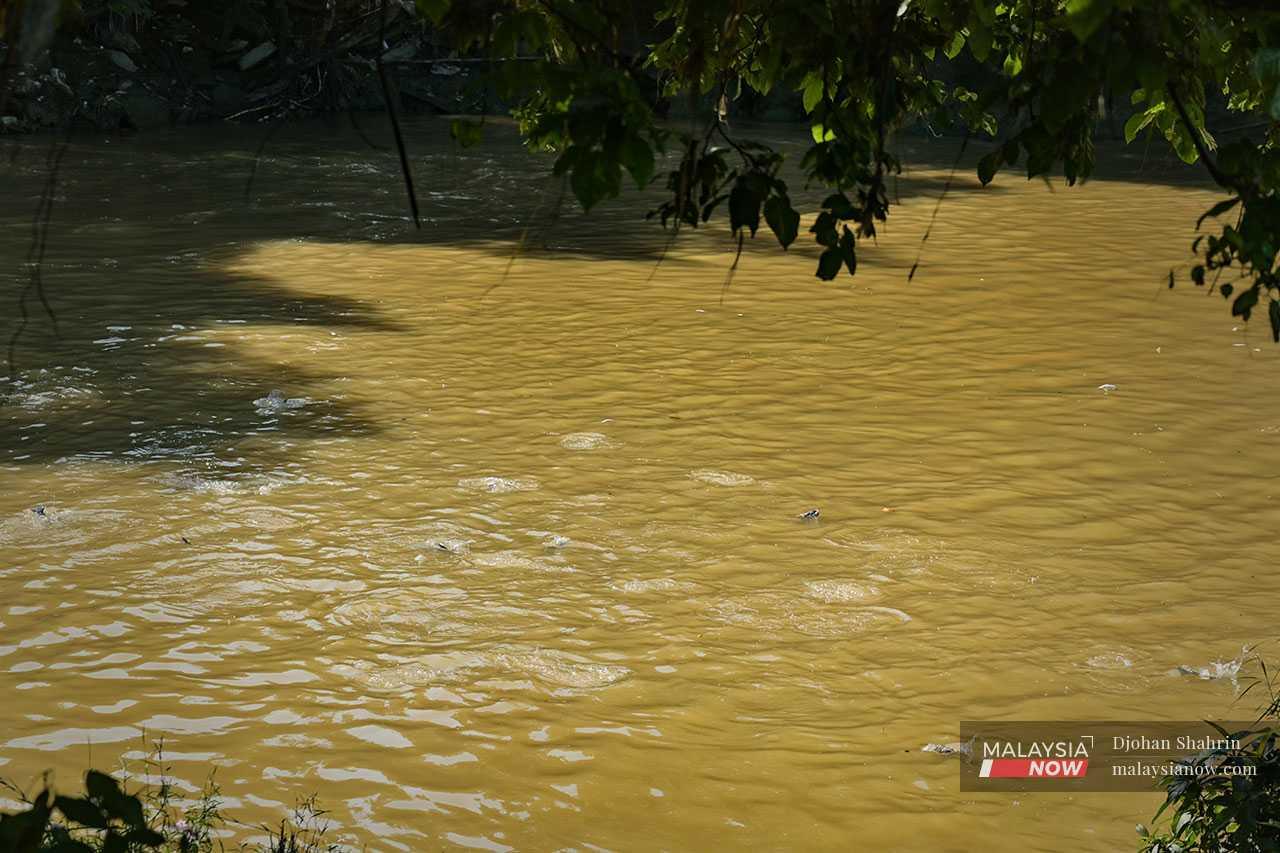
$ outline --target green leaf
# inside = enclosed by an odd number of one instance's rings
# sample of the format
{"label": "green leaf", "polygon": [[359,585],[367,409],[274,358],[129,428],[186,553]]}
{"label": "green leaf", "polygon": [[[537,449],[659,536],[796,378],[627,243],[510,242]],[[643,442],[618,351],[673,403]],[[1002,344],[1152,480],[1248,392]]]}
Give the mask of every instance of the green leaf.
{"label": "green leaf", "polygon": [[1254,71],[1260,81],[1265,85],[1280,81],[1280,48],[1262,48],[1255,54],[1253,62]]}
{"label": "green leaf", "polygon": [[843,252],[838,248],[829,248],[820,255],[816,277],[827,282],[834,279],[844,261]]}
{"label": "green leaf", "polygon": [[634,180],[638,188],[643,189],[652,178],[655,166],[654,155],[652,149],[644,139],[637,135],[627,135],[621,144],[620,156],[623,164]]}
{"label": "green leaf", "polygon": [[1280,343],[1280,301],[1272,299],[1269,302],[1269,319],[1274,342]]}
{"label": "green leaf", "polygon": [[1124,126],[1124,136],[1126,143],[1131,143],[1136,137],[1156,116],[1161,111],[1154,108],[1143,112],[1135,112],[1126,122]]}
{"label": "green leaf", "polygon": [[1001,152],[1003,162],[1012,166],[1017,164],[1019,157],[1019,142],[1015,139],[1010,139],[1003,146]]}
{"label": "green leaf", "polygon": [[856,241],[854,236],[849,227],[847,225],[843,227],[843,232],[839,246],[843,262],[851,276],[856,273],[857,262],[856,253]]}
{"label": "green leaf", "polygon": [[1021,56],[1015,53],[1011,53],[1006,56],[1003,65],[1003,70],[1006,75],[1011,77],[1015,77],[1019,75],[1023,66]]}
{"label": "green leaf", "polygon": [[610,195],[610,182],[607,176],[602,154],[595,151],[586,151],[579,155],[573,169],[570,181],[571,188],[586,212],[598,203]]}
{"label": "green leaf", "polygon": [[1252,310],[1257,304],[1259,296],[1257,284],[1241,293],[1234,301],[1232,307],[1232,315],[1242,317],[1245,321],[1249,320]]}
{"label": "green leaf", "polygon": [[36,797],[30,809],[16,814],[0,814],[0,849],[15,851],[19,853],[35,853],[40,849],[51,814],[52,798],[47,789]]}
{"label": "green leaf", "polygon": [[792,208],[788,197],[784,195],[773,195],[764,203],[764,216],[767,223],[784,249],[796,240],[801,217],[798,211]]}
{"label": "green leaf", "polygon": [[1199,154],[1192,139],[1183,126],[1179,125],[1171,129],[1167,137],[1172,145],[1176,154],[1187,164],[1193,164],[1198,160]]}
{"label": "green leaf", "polygon": [[1263,92],[1269,91],[1272,95],[1268,97],[1263,93],[1263,98],[1267,103],[1267,112],[1280,123],[1280,47],[1264,47],[1253,56],[1253,72],[1261,83]]}
{"label": "green leaf", "polygon": [[100,809],[97,805],[85,799],[56,796],[54,805],[68,819],[89,828],[100,829],[106,829],[109,825],[109,819]]}
{"label": "green leaf", "polygon": [[416,0],[415,6],[420,14],[430,19],[434,24],[439,25],[449,10],[451,4],[451,0]]}
{"label": "green leaf", "polygon": [[744,177],[738,180],[730,194],[729,201],[730,223],[731,228],[736,235],[743,226],[747,227],[754,238],[759,225],[762,199],[758,193],[751,187],[750,182]]}
{"label": "green leaf", "polygon": [[944,52],[948,59],[955,59],[961,51],[965,43],[965,31],[962,29],[955,33],[950,43],[944,48]]}
{"label": "green leaf", "polygon": [[1067,24],[1080,42],[1085,41],[1106,21],[1112,10],[1115,0],[1068,0],[1066,9],[1067,13]]}
{"label": "green leaf", "polygon": [[998,149],[982,157],[978,163],[977,172],[980,181],[983,186],[990,184],[999,168],[1002,164],[1003,156],[1003,151]]}
{"label": "green leaf", "polygon": [[579,147],[570,145],[557,159],[553,167],[553,175],[559,177],[571,169],[575,163],[582,150]]}
{"label": "green leaf", "polygon": [[811,126],[811,134],[815,143],[819,143],[828,142],[833,140],[837,137],[834,132],[819,122]]}
{"label": "green leaf", "polygon": [[829,212],[825,211],[819,214],[809,231],[815,235],[815,239],[819,244],[829,247],[836,247],[838,240],[835,217]]}
{"label": "green leaf", "polygon": [[1222,201],[1216,204],[1199,217],[1196,224],[1197,229],[1201,226],[1204,220],[1208,218],[1217,217],[1235,207],[1242,199],[1238,196]]}
{"label": "green leaf", "polygon": [[974,26],[968,38],[968,44],[971,54],[980,62],[985,63],[989,55],[993,42],[993,35],[990,29],[984,26]]}
{"label": "green leaf", "polygon": [[824,82],[821,76],[811,71],[804,79],[802,83],[802,93],[803,105],[806,113],[812,113],[814,109],[823,98]]}
{"label": "green leaf", "polygon": [[456,119],[451,122],[450,129],[450,136],[463,148],[471,147],[479,143],[483,136],[483,127],[481,122],[462,119]]}
{"label": "green leaf", "polygon": [[822,203],[821,207],[825,210],[830,210],[832,215],[837,219],[846,220],[855,218],[858,214],[851,201],[843,192],[830,194]]}
{"label": "green leaf", "polygon": [[996,16],[994,5],[988,0],[972,0],[971,5],[974,15],[980,22],[989,26],[995,22]]}
{"label": "green leaf", "polygon": [[126,840],[131,843],[151,847],[159,847],[163,845],[165,841],[164,835],[157,831],[146,827],[142,827],[134,829],[125,836]]}
{"label": "green leaf", "polygon": [[89,796],[101,802],[124,795],[117,781],[108,775],[96,770],[90,770],[86,773],[85,784]]}

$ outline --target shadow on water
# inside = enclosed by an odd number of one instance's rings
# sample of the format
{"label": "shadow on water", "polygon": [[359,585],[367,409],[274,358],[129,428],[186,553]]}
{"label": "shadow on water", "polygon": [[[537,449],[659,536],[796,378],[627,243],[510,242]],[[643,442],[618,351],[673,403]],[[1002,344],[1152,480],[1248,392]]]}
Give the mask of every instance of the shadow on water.
{"label": "shadow on water", "polygon": [[[233,262],[259,243],[296,240],[350,243],[449,245],[509,257],[518,250],[545,258],[596,258],[657,263],[670,249],[668,234],[641,216],[663,196],[660,190],[634,191],[584,217],[561,183],[549,178],[549,159],[524,152],[510,127],[495,123],[483,147],[461,151],[449,141],[447,120],[419,118],[407,126],[423,220],[422,230],[412,228],[398,163],[385,130],[374,134],[378,149],[344,125],[307,124],[283,127],[256,153],[265,131],[234,127],[195,128],[136,137],[94,136],[71,140],[59,172],[41,272],[59,334],[34,295],[25,302],[30,320],[15,346],[15,371],[0,402],[0,464],[21,465],[78,457],[203,459],[233,465],[251,451],[256,464],[272,464],[280,443],[251,441],[264,433],[299,439],[366,433],[378,428],[377,414],[318,390],[336,379],[359,379],[357,359],[348,378],[316,373],[296,359],[284,364],[236,344],[235,328],[271,335],[406,331],[377,307],[377,281],[366,282],[363,297],[302,293],[274,279],[238,273]],[[0,334],[6,343],[19,325],[18,296],[29,283],[28,251],[47,173],[48,140],[19,142],[5,152],[0,200],[0,254],[12,260],[0,271]],[[972,174],[981,146],[972,143],[952,176],[959,140],[906,139],[901,148],[913,166],[890,187],[897,199],[1005,191],[1015,174],[983,190]],[[796,205],[813,210],[825,193],[806,189],[793,169],[805,142],[791,128],[742,128],[742,135],[778,143],[789,155]],[[678,248],[726,251],[730,243],[722,227],[683,231]],[[273,389],[314,403],[280,412],[253,405]],[[904,236],[894,263],[916,252],[918,243]],[[431,300],[431,270],[423,269],[422,299]],[[751,248],[775,247],[766,231]],[[808,260],[797,258],[796,275],[806,278]]]}

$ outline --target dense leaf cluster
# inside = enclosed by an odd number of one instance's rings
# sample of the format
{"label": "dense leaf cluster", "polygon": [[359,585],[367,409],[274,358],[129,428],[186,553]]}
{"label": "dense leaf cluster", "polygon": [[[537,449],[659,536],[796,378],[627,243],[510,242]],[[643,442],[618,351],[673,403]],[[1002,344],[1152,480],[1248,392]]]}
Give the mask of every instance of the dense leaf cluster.
{"label": "dense leaf cluster", "polygon": [[[0,814],[0,849],[22,853],[49,851],[56,853],[124,853],[157,848],[165,842],[164,836],[149,825],[141,802],[136,796],[125,793],[114,778],[92,769],[85,776],[86,793],[82,798],[57,795],[47,788],[35,797],[27,810],[12,814]],[[87,832],[92,843],[84,837]]]}
{"label": "dense leaf cluster", "polygon": [[[1126,140],[1160,138],[1188,163],[1199,160],[1230,197],[1205,217],[1236,216],[1193,244],[1198,257],[1190,277],[1232,299],[1232,313],[1246,319],[1265,305],[1274,336],[1280,341],[1280,274],[1276,264],[1280,218],[1280,6],[1263,0],[592,0],[418,0],[418,7],[458,49],[490,57],[488,82],[513,110],[531,147],[556,153],[555,174],[564,175],[585,210],[622,192],[624,171],[642,188],[654,178],[658,153],[673,150],[680,161],[663,179],[669,198],[650,214],[672,229],[707,222],[726,201],[730,227],[739,238],[756,234],[762,218],[784,248],[796,240],[800,217],[780,172],[781,156],[763,145],[734,137],[724,119],[730,102],[748,92],[763,97],[779,87],[799,94],[814,140],[799,166],[806,181],[833,190],[809,231],[823,248],[816,273],[823,280],[857,268],[857,247],[890,213],[886,181],[901,168],[891,150],[894,130],[917,123],[958,127],[969,138],[991,140],[976,169],[983,185],[1014,166],[1031,178],[1063,173],[1069,185],[1089,178],[1095,164],[1094,134],[1106,104],[1127,101],[1135,111],[1123,127]],[[1213,97],[1244,117],[1253,134],[1220,145],[1206,126],[1207,105]],[[705,129],[675,134],[659,122],[661,100],[682,97],[707,118]],[[979,91],[952,84],[951,65],[981,68]],[[479,125],[459,120],[453,134],[464,145],[480,140]]]}
{"label": "dense leaf cluster", "polygon": [[1145,853],[1266,853],[1280,849],[1280,761],[1280,730],[1270,724],[1261,724],[1253,729],[1233,733],[1216,726],[1224,741],[1233,741],[1239,745],[1207,750],[1190,757],[1176,767],[1177,772],[1165,778],[1166,799],[1155,816],[1157,822],[1168,813],[1168,823],[1154,830],[1142,825],[1138,827]]}

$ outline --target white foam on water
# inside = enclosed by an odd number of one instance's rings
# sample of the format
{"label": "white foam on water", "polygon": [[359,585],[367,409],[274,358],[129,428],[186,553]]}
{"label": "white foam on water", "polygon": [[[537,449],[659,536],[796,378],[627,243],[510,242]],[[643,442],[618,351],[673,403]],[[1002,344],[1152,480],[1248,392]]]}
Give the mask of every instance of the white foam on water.
{"label": "white foam on water", "polygon": [[532,491],[539,489],[539,482],[532,478],[510,478],[495,476],[465,478],[458,481],[458,486],[466,490],[493,493],[502,493]]}
{"label": "white foam on water", "polygon": [[689,477],[706,483],[726,487],[737,487],[755,484],[754,478],[748,475],[722,471],[705,469],[691,471]]}
{"label": "white foam on water", "polygon": [[880,596],[880,590],[873,585],[852,581],[829,580],[805,581],[806,593],[809,597],[829,603],[855,602],[873,600]]}
{"label": "white foam on water", "polygon": [[615,443],[602,433],[590,432],[566,434],[560,441],[560,446],[568,450],[583,451],[614,447]]}
{"label": "white foam on water", "polygon": [[1085,662],[1089,668],[1104,670],[1118,670],[1131,668],[1133,664],[1132,659],[1120,653],[1108,653],[1091,656]]}

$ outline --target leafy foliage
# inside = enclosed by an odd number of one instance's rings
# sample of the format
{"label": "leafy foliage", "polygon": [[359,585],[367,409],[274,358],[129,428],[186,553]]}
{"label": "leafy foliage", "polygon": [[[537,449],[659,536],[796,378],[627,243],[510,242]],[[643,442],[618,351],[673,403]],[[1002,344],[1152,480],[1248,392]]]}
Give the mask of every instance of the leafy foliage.
{"label": "leafy foliage", "polygon": [[[143,853],[148,850],[169,853],[212,853],[225,847],[215,839],[215,830],[224,825],[219,791],[211,779],[198,799],[184,809],[177,806],[160,744],[145,764],[149,776],[160,782],[136,792],[126,791],[115,778],[94,769],[85,774],[85,794],[78,797],[57,794],[48,783],[34,798],[7,782],[0,782],[27,802],[27,809],[12,814],[0,813],[0,850],[16,853]],[[333,853],[339,848],[326,840],[329,823],[313,797],[301,802],[277,828],[261,826],[266,842],[237,848],[246,853]]]}
{"label": "leafy foliage", "polygon": [[1220,748],[1203,751],[1179,764],[1178,772],[1163,779],[1167,797],[1152,820],[1156,828],[1139,825],[1143,853],[1267,853],[1280,849],[1280,723],[1280,696],[1276,676],[1261,657],[1254,658],[1261,675],[1249,677],[1241,698],[1259,686],[1266,690],[1270,700],[1254,726],[1232,733],[1214,725],[1225,744]]}
{"label": "leafy foliage", "polygon": [[[1262,853],[1280,848],[1280,750],[1280,729],[1273,725],[1262,725],[1255,729],[1238,732],[1219,731],[1224,739],[1231,738],[1239,741],[1240,747],[1206,750],[1181,763],[1178,774],[1165,778],[1166,799],[1156,816],[1156,822],[1167,812],[1172,816],[1166,826],[1156,832],[1140,825],[1144,853]],[[1246,769],[1255,771],[1252,776],[1237,772]]]}
{"label": "leafy foliage", "polygon": [[[885,180],[900,168],[889,147],[895,130],[916,122],[954,127],[994,142],[976,168],[983,185],[1015,166],[1031,179],[1061,172],[1069,184],[1089,179],[1095,160],[1093,137],[1103,100],[1125,92],[1136,110],[1123,129],[1128,141],[1159,137],[1188,163],[1199,160],[1234,199],[1238,222],[1195,244],[1201,259],[1190,275],[1197,284],[1232,267],[1245,281],[1220,291],[1235,295],[1231,311],[1246,320],[1266,300],[1275,338],[1280,339],[1276,254],[1280,209],[1274,197],[1280,182],[1280,7],[1244,0],[759,0],[419,0],[418,7],[458,49],[490,57],[489,81],[515,114],[530,147],[556,153],[554,173],[564,176],[585,210],[622,193],[624,170],[640,188],[652,180],[659,156],[670,148],[678,159],[662,183],[669,197],[650,214],[672,229],[706,223],[726,201],[730,227],[739,237],[756,234],[762,217],[783,248],[795,242],[801,218],[779,173],[781,156],[763,145],[732,137],[724,116],[732,99],[784,89],[798,93],[814,140],[799,164],[806,180],[835,192],[809,231],[822,249],[817,270],[821,279],[856,270],[856,242],[872,236],[890,212]],[[1218,147],[1205,125],[1206,92],[1222,91],[1232,110],[1260,117],[1265,136]],[[707,127],[673,135],[655,120],[661,98],[687,97]],[[983,68],[979,92],[947,83],[957,62]],[[652,45],[635,43],[639,31],[657,34]],[[473,133],[454,131],[460,142],[475,142]]]}
{"label": "leafy foliage", "polygon": [[[99,771],[89,770],[85,777],[86,794],[82,797],[57,796],[48,786],[35,798],[26,812],[0,815],[0,848],[21,853],[48,851],[55,853],[87,853],[98,850],[108,853],[159,848],[165,841],[164,836],[149,826],[141,801],[135,796],[126,794],[115,779]],[[92,844],[78,836],[87,833],[97,842]],[[63,820],[55,822],[55,815],[60,815]]]}

